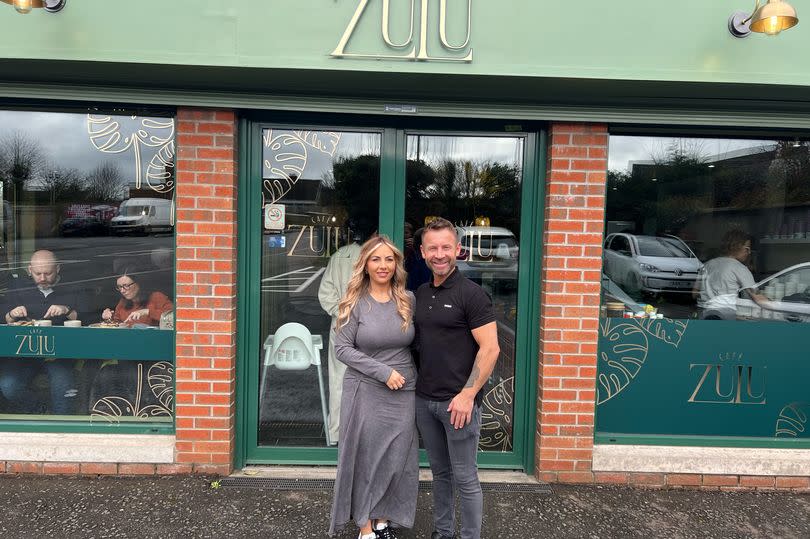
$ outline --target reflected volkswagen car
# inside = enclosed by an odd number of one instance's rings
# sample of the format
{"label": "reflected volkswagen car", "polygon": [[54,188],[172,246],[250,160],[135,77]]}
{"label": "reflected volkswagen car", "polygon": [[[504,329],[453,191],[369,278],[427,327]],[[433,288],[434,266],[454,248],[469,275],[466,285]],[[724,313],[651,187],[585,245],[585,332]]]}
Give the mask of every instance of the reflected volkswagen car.
{"label": "reflected volkswagen car", "polygon": [[605,239],[603,255],[603,273],[627,292],[648,294],[661,293],[686,293],[692,291],[702,263],[682,240],[674,236],[660,236],[638,235],[626,233],[612,233]]}
{"label": "reflected volkswagen car", "polygon": [[517,286],[518,262],[519,247],[516,238],[510,230],[500,227],[470,226],[472,227],[457,227],[458,238],[462,248],[455,265],[465,276],[479,283],[486,278],[491,278],[509,286]]}
{"label": "reflected volkswagen car", "polygon": [[757,320],[766,319],[796,322],[810,322],[810,262],[805,262],[784,269],[755,284],[757,294],[767,296],[767,301],[761,304],[755,303],[745,291],[739,292],[737,299],[736,318],[741,319],[752,319]]}

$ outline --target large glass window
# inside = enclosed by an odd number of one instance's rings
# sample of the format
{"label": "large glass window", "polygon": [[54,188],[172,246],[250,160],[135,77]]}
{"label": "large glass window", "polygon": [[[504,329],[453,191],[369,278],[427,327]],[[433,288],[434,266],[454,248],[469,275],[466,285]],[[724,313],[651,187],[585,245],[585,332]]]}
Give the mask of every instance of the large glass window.
{"label": "large glass window", "polygon": [[807,143],[775,140],[682,138],[615,136],[610,138],[610,166],[608,181],[603,277],[605,301],[622,303],[627,312],[638,313],[648,304],[664,317],[676,319],[810,321],[810,181],[810,156]]}
{"label": "large glass window", "polygon": [[730,437],[791,440],[810,437],[806,381],[810,373],[804,358],[810,338],[810,252],[810,145],[797,140],[610,136],[606,204],[606,236],[604,240],[601,332],[597,380],[597,439],[602,442],[618,440],[624,434],[636,443],[640,436],[653,436],[651,444],[665,436],[704,436],[697,443],[727,444]]}
{"label": "large glass window", "polygon": [[0,419],[61,419],[101,424],[172,425],[174,386],[173,366],[174,256],[174,119],[169,116],[94,112],[88,113],[0,110],[0,324]]}

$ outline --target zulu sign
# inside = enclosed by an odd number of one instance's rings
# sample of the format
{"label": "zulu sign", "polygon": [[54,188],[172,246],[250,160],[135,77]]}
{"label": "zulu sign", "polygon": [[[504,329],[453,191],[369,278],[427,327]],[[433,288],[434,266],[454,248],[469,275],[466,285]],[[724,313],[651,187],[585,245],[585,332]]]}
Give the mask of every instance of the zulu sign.
{"label": "zulu sign", "polygon": [[690,371],[694,370],[701,373],[687,402],[694,403],[766,405],[765,386],[766,367],[756,367],[739,364],[718,363],[716,364],[690,364]]}
{"label": "zulu sign", "polygon": [[[353,15],[331,56],[341,58],[394,59],[414,61],[432,61],[473,62],[473,50],[469,46],[471,34],[472,0],[467,0],[466,29],[465,40],[461,43],[451,43],[447,32],[448,10],[448,0],[419,0],[420,6],[417,30],[418,34],[415,39],[414,31],[416,16],[416,0],[411,1],[408,39],[398,44],[391,39],[390,31],[391,25],[390,0],[374,0],[382,2],[382,12],[380,32],[385,45],[390,49],[401,50],[402,54],[368,54],[352,52],[346,52],[346,48],[355,32],[362,17],[372,0],[359,0]],[[436,55],[428,50],[428,33],[437,31],[441,46],[444,51],[443,55]],[[431,25],[428,15],[430,9],[437,1],[439,5],[439,14],[438,27]]]}
{"label": "zulu sign", "polygon": [[44,335],[38,330],[33,330],[28,334],[18,334],[14,336],[16,341],[16,356],[55,356],[55,338],[52,336]]}

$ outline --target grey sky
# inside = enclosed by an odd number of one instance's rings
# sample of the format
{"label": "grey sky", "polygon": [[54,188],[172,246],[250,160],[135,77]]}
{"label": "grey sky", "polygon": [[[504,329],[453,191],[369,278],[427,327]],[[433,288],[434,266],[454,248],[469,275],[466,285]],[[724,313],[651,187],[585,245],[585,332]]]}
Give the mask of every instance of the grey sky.
{"label": "grey sky", "polygon": [[[477,162],[496,162],[507,165],[522,168],[523,150],[522,137],[492,137],[409,135],[407,143],[408,159],[422,159],[430,165],[435,165],[447,159]],[[310,146],[306,147],[306,165],[304,169],[304,177],[311,179],[319,179],[332,172],[332,162],[337,158],[364,155],[379,155],[381,140],[380,134],[342,132],[333,157]],[[284,148],[283,152],[300,153],[301,149],[294,143]],[[283,134],[288,134],[292,132],[279,130],[273,132],[273,139]],[[265,159],[273,158],[274,153],[265,148]],[[277,177],[269,175],[269,171],[265,168],[264,177]],[[298,164],[298,160],[292,159],[288,162]]]}
{"label": "grey sky", "polygon": [[[120,153],[101,153],[93,144],[88,133],[87,114],[77,113],[18,111],[0,111],[0,140],[16,132],[20,132],[39,143],[47,163],[43,174],[50,170],[64,168],[76,168],[84,175],[104,161],[111,161],[115,163],[127,181],[133,184],[135,179],[135,154],[132,148]],[[129,116],[117,116],[113,118],[120,123],[120,134],[125,137],[138,128],[142,128],[140,117],[134,120]],[[142,147],[141,153],[142,167],[142,176],[150,161],[159,148],[155,147]],[[161,135],[167,130],[162,130]]]}
{"label": "grey sky", "polygon": [[673,144],[679,145],[687,153],[696,153],[705,158],[721,158],[725,154],[741,149],[760,150],[765,146],[773,145],[776,141],[770,140],[744,139],[721,139],[666,137],[618,136],[611,135],[609,142],[609,170],[628,172],[630,162],[647,161],[662,157]]}

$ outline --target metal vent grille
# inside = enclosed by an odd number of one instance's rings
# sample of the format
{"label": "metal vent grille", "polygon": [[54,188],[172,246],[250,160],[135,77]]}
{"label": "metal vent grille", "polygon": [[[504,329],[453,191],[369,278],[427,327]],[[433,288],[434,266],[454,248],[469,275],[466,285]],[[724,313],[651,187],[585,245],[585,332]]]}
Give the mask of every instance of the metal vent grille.
{"label": "metal vent grille", "polygon": [[[279,490],[332,490],[334,486],[334,479],[305,479],[244,477],[228,477],[220,480],[221,487],[228,488],[245,488]],[[483,492],[518,492],[549,495],[553,493],[551,487],[544,483],[514,483],[492,482],[481,482]],[[430,491],[432,487],[432,481],[419,481],[419,491]]]}

